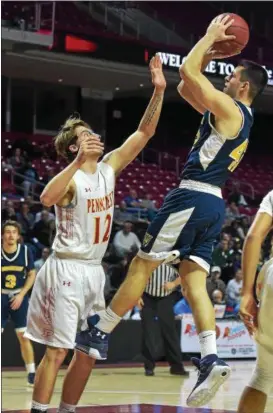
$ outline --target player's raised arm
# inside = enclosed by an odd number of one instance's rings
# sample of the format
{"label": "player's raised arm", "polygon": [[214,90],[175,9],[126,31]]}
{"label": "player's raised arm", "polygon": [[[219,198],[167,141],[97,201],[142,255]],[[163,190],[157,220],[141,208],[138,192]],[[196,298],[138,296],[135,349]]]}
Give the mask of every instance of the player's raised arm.
{"label": "player's raised arm", "polygon": [[213,46],[215,42],[221,41],[225,41],[234,39],[234,36],[229,36],[225,34],[226,30],[233,22],[228,15],[223,17],[222,15],[214,19],[208,28],[205,36],[199,40],[199,41],[191,51],[180,68],[180,75],[190,89],[195,98],[199,103],[201,105],[218,117],[229,120],[232,116],[234,122],[237,118],[240,126],[242,118],[239,108],[236,105],[231,97],[222,92],[218,91],[206,77],[202,73],[202,63],[205,55]]}
{"label": "player's raised arm", "polygon": [[[199,112],[199,113],[204,114],[207,109],[206,108],[202,103],[201,101],[196,98],[195,97],[191,90],[191,86],[189,81],[188,83],[185,77],[180,82],[177,87],[177,90],[181,97],[185,99],[193,108]],[[213,51],[209,51],[211,52],[206,53],[203,59],[201,67],[201,72],[203,72],[207,66],[214,56],[214,55]]]}
{"label": "player's raised arm", "polygon": [[131,162],[132,162],[143,149],[155,133],[157,127],[161,112],[166,85],[166,81],[162,69],[162,64],[158,55],[152,58],[150,65],[150,69],[153,83],[155,87],[152,97],[136,131],[123,143],[123,145],[104,157],[104,162],[112,166],[116,174],[120,172]]}

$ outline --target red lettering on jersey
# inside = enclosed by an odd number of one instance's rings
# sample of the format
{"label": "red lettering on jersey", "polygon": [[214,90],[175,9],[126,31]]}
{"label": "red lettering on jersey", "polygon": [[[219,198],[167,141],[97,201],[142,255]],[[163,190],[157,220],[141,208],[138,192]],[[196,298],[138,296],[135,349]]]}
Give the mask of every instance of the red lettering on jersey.
{"label": "red lettering on jersey", "polygon": [[101,211],[100,206],[100,202],[101,198],[96,198],[98,199],[95,199],[96,208],[96,212],[100,212]]}
{"label": "red lettering on jersey", "polygon": [[112,191],[111,193],[103,197],[94,199],[88,199],[87,202],[87,207],[88,213],[92,213],[105,211],[109,209],[113,206],[114,200],[114,192]]}
{"label": "red lettering on jersey", "polygon": [[101,198],[100,197],[99,204],[99,211],[102,212],[100,211],[105,211],[105,197]]}

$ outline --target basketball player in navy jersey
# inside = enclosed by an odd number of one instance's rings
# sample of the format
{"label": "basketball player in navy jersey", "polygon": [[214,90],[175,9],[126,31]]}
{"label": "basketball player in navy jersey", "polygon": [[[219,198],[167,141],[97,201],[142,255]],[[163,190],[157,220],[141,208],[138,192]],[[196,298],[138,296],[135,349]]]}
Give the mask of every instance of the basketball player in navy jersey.
{"label": "basketball player in navy jersey", "polygon": [[202,121],[182,174],[179,187],[171,191],[166,197],[163,205],[148,228],[138,255],[131,264],[128,275],[107,309],[99,312],[94,316],[88,318],[89,329],[76,336],[77,349],[87,353],[96,348],[102,356],[106,357],[108,345],[108,336],[128,310],[133,307],[143,292],[148,279],[153,271],[163,262],[180,262],[179,271],[187,300],[190,304],[199,336],[201,352],[201,360],[194,358],[193,363],[199,370],[198,380],[187,400],[188,406],[201,406],[207,404],[214,396],[220,386],[230,375],[230,367],[217,357],[214,310],[206,290],[206,278],[210,268],[213,244],[220,232],[224,218],[225,204],[222,198],[221,189],[231,172],[235,170],[247,149],[251,127],[253,123],[253,115],[251,105],[254,99],[265,87],[268,79],[266,70],[256,63],[245,61],[239,64],[231,75],[226,78],[224,92],[218,91],[202,73],[211,58],[226,57],[217,55],[213,49],[214,42],[233,40],[234,36],[226,36],[226,30],[233,22],[229,16],[220,16],[213,20],[204,36],[191,51],[180,68],[181,82],[178,87],[179,93],[198,111],[203,115]]}
{"label": "basketball player in navy jersey", "polygon": [[35,270],[33,257],[31,251],[24,245],[18,243],[21,231],[20,226],[16,221],[6,221],[3,226],[2,231],[1,271],[1,324],[3,332],[7,322],[10,317],[14,324],[16,333],[20,344],[22,357],[25,363],[26,369],[28,373],[27,382],[30,386],[34,384],[35,372],[34,354],[32,345],[29,339],[23,337],[27,323],[28,299],[28,291],[32,288],[35,278],[36,271]]}

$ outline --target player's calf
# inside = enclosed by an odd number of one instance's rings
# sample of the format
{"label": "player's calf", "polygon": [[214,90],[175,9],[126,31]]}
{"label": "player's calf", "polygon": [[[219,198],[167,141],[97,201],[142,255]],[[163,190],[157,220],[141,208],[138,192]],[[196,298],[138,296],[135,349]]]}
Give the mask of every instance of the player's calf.
{"label": "player's calf", "polygon": [[23,360],[24,360],[27,373],[27,383],[30,387],[34,385],[35,375],[35,369],[34,354],[33,347],[31,342],[28,338],[24,337],[24,329],[17,329],[16,332],[20,345],[21,352]]}
{"label": "player's calf", "polygon": [[68,350],[60,348],[47,347],[45,354],[37,370],[35,383],[34,384],[33,399],[32,404],[31,413],[37,413],[46,412],[51,399],[54,387],[58,372],[67,354]]}

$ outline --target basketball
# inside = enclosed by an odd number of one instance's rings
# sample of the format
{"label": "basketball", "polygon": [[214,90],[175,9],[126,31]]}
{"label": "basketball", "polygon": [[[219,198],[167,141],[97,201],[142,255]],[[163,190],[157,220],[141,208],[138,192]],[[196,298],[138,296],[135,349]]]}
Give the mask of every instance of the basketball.
{"label": "basketball", "polygon": [[249,27],[247,23],[243,18],[236,14],[230,13],[224,13],[223,16],[228,14],[230,17],[230,19],[234,19],[233,23],[226,31],[226,35],[235,35],[237,39],[225,41],[215,43],[214,47],[217,52],[223,53],[229,55],[231,55],[235,53],[243,50],[247,44],[249,40]]}

